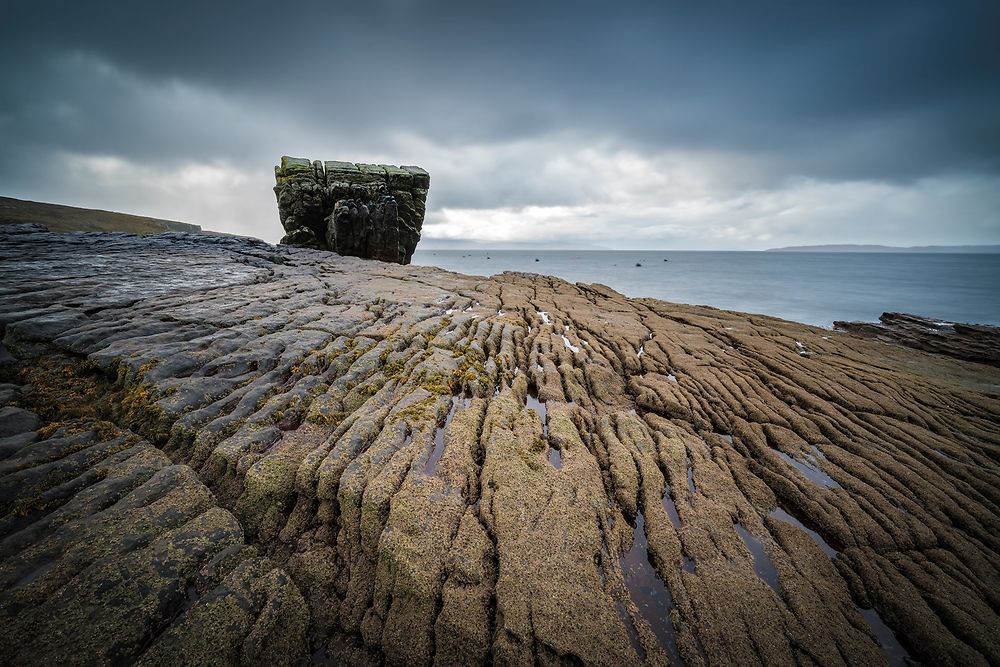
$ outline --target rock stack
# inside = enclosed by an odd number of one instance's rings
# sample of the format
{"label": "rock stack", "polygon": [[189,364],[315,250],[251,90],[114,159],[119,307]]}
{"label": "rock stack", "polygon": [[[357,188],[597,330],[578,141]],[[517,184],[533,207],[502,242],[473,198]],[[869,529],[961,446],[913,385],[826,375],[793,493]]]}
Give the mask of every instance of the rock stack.
{"label": "rock stack", "polygon": [[276,193],[280,221],[286,233],[280,244],[329,250],[342,254],[408,265],[420,237],[430,176],[421,167],[366,164],[337,161],[313,161],[283,156],[280,165],[275,166]]}

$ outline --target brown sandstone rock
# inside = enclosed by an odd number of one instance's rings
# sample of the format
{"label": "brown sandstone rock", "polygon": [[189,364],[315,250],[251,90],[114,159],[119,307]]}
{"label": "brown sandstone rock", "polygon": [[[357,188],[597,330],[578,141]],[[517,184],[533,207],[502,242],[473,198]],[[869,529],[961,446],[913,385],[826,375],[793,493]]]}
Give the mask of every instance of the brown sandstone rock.
{"label": "brown sandstone rock", "polygon": [[[231,238],[77,235],[61,238],[31,228],[0,234],[0,254],[32,260],[0,264],[0,324],[22,373],[0,387],[4,403],[39,416],[0,443],[0,643],[17,664],[141,662],[243,664],[327,662],[334,664],[802,664],[884,664],[904,652],[927,665],[998,663],[1000,399],[996,367],[764,317],[625,297],[607,288],[525,274],[473,277],[425,267],[405,267]],[[97,268],[74,261],[84,249]]]}

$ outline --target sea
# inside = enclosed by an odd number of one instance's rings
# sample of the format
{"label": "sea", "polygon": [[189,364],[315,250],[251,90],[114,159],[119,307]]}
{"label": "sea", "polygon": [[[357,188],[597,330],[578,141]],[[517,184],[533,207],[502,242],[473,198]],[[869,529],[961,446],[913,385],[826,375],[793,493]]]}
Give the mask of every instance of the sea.
{"label": "sea", "polygon": [[883,312],[902,312],[954,322],[1000,325],[1000,254],[697,251],[509,250],[417,249],[413,264],[435,266],[462,273],[488,276],[508,271],[529,272],[557,276],[571,282],[602,283],[630,297],[650,297],[677,303],[707,305],[723,309],[762,314],[822,327],[831,327],[834,321],[876,321]]}

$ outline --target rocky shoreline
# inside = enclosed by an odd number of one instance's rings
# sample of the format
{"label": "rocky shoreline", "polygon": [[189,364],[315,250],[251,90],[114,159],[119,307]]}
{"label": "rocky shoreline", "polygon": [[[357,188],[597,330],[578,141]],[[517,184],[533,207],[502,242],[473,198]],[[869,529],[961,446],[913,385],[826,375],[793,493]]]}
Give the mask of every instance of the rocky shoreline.
{"label": "rocky shoreline", "polygon": [[899,313],[883,313],[878,323],[834,321],[834,328],[860,336],[906,346],[967,361],[1000,367],[1000,328],[990,326],[949,322]]}
{"label": "rocky shoreline", "polygon": [[997,367],[761,316],[626,297],[608,288],[530,274],[477,277],[235,238],[196,235],[54,234],[30,225],[0,229],[0,322],[3,328],[0,442],[0,640],[4,664],[484,664],[690,665],[999,664],[1000,380]]}

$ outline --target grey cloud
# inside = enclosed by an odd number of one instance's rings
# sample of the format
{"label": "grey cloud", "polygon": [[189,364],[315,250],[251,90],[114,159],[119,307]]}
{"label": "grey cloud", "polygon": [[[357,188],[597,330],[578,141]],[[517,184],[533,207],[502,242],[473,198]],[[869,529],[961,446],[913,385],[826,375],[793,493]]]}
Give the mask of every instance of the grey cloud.
{"label": "grey cloud", "polygon": [[[575,175],[549,173],[550,161],[593,147],[636,153],[654,164],[664,155],[683,155],[713,166],[714,196],[727,197],[748,189],[783,189],[791,179],[880,182],[914,186],[927,178],[968,178],[1000,174],[1000,53],[991,32],[1000,18],[996,4],[979,0],[938,3],[685,3],[473,3],[411,1],[222,3],[14,2],[6,4],[0,34],[0,187],[12,193],[78,194],[59,184],[59,154],[108,155],[166,169],[192,161],[213,161],[245,169],[261,188],[275,156],[284,153],[421,163],[449,179],[436,178],[431,201],[436,209],[575,205],[591,201],[590,187]],[[471,169],[450,164],[478,150],[487,153]]]}

